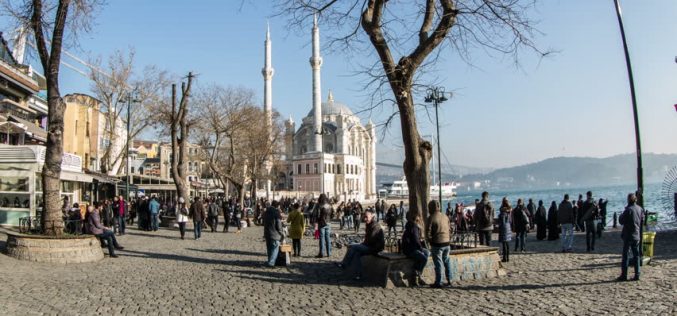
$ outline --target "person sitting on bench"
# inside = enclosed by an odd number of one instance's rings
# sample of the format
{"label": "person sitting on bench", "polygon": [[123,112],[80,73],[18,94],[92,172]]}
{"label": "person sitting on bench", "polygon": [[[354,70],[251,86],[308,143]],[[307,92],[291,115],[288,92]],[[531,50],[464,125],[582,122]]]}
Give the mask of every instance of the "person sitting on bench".
{"label": "person sitting on bench", "polygon": [[350,245],[346,254],[341,263],[337,263],[337,266],[342,269],[349,267],[356,259],[357,267],[357,273],[356,280],[360,280],[362,276],[361,256],[371,254],[377,254],[383,250],[385,246],[384,232],[380,225],[374,220],[374,209],[370,208],[365,212],[365,221],[366,225],[365,230],[365,240],[361,243],[354,243]]}
{"label": "person sitting on bench", "polygon": [[88,231],[92,234],[100,238],[102,242],[106,242],[109,252],[110,258],[115,258],[119,257],[115,254],[115,249],[120,250],[125,249],[119,245],[116,239],[115,235],[111,229],[102,225],[100,221],[100,216],[98,208],[93,207],[95,206],[89,205],[88,210],[89,214],[87,223],[88,225]]}

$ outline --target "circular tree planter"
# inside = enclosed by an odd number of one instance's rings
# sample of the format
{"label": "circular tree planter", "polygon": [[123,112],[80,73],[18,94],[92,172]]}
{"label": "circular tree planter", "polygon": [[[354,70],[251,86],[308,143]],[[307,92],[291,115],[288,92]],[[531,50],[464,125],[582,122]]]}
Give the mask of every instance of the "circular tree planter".
{"label": "circular tree planter", "polygon": [[8,256],[21,260],[40,262],[65,264],[72,263],[78,263],[95,262],[104,258],[103,252],[100,246],[99,240],[93,235],[84,235],[61,238],[56,238],[48,236],[23,234],[9,231],[4,231],[7,235],[6,252]]}

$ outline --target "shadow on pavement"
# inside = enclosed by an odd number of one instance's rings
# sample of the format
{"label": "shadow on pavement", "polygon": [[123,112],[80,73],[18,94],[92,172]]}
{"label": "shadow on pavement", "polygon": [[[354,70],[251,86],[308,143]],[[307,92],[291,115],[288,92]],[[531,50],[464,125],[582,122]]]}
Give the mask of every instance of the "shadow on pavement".
{"label": "shadow on pavement", "polygon": [[278,267],[272,268],[265,266],[264,262],[260,261],[255,265],[260,268],[256,270],[239,270],[217,269],[220,271],[230,273],[238,273],[240,278],[259,281],[287,284],[314,285],[335,285],[359,287],[378,287],[368,282],[362,281],[355,281],[336,266],[334,262],[303,262],[293,263],[288,267]]}
{"label": "shadow on pavement", "polygon": [[143,237],[158,238],[169,239],[176,240],[180,240],[180,236],[177,231],[177,236],[171,236],[159,235],[155,232],[150,232],[136,231],[138,230],[132,231],[128,230],[124,233],[127,235],[139,236]]}
{"label": "shadow on pavement", "polygon": [[213,253],[231,255],[245,255],[250,256],[265,257],[265,254],[260,252],[243,251],[239,250],[227,249],[203,249],[189,248],[185,248],[188,250],[202,252]]}
{"label": "shadow on pavement", "polygon": [[573,287],[577,287],[589,285],[596,285],[610,283],[616,283],[616,280],[603,280],[605,281],[591,282],[585,282],[577,283],[573,282],[569,283],[543,284],[523,284],[486,286],[474,285],[465,286],[461,283],[452,287],[454,289],[465,290],[488,291],[510,291],[533,290],[548,288]]}
{"label": "shadow on pavement", "polygon": [[222,260],[203,258],[171,254],[146,252],[130,250],[125,249],[125,250],[120,251],[120,254],[130,257],[157,259],[177,261],[181,261],[193,263],[212,264],[225,264],[227,261]]}

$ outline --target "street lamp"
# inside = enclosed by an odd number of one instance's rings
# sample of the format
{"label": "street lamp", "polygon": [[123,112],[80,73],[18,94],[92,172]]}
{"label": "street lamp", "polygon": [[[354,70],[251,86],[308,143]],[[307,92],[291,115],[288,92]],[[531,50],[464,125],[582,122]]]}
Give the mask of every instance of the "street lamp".
{"label": "street lamp", "polygon": [[643,207],[643,175],[641,147],[638,113],[637,104],[633,74],[624,28],[620,4],[618,0],[614,0],[617,17],[621,34],[625,57],[630,89],[633,110],[636,144],[637,168],[637,174],[638,196],[637,196],[639,205]]}
{"label": "street lamp", "polygon": [[[427,103],[433,103],[435,110],[436,125],[437,137],[437,144],[438,166],[438,187],[440,209],[442,206],[442,186],[441,165],[440,132],[438,110],[439,104],[444,102],[449,99],[445,96],[445,91],[444,87],[431,87],[427,89],[427,94],[424,100]],[[452,92],[448,92],[449,96],[452,96]]]}
{"label": "street lamp", "polygon": [[140,102],[138,99],[138,92],[136,88],[135,89],[123,96],[120,101],[127,103],[127,123],[126,154],[127,161],[126,176],[126,190],[127,200],[130,201],[130,174],[131,164],[130,153],[129,146],[130,148],[131,120],[131,102]]}
{"label": "street lamp", "polygon": [[[621,34],[629,82],[633,111],[633,115],[635,131],[637,166],[637,201],[640,206],[644,207],[643,198],[643,176],[642,157],[640,135],[638,113],[634,81],[631,63],[624,28],[619,0],[614,0],[615,8]],[[643,239],[643,235],[644,221],[640,226],[640,245],[639,249],[640,265],[643,261],[643,249],[641,242]],[[648,212],[644,209],[644,218],[645,220]]]}

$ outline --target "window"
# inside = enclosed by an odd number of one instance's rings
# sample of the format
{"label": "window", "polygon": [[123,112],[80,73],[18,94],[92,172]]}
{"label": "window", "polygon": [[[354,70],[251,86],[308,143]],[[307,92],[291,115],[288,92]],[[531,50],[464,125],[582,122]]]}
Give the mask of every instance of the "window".
{"label": "window", "polygon": [[337,174],[341,174],[341,167],[340,169],[341,165],[339,164],[337,165],[336,166],[336,172]]}
{"label": "window", "polygon": [[314,163],[314,174],[318,174],[319,172],[318,167],[318,163]]}
{"label": "window", "polygon": [[306,174],[310,174],[310,165],[308,164],[306,164],[306,169],[305,167],[306,171]]}
{"label": "window", "polygon": [[297,174],[300,174],[298,175],[302,174],[302,165],[300,164],[299,163],[297,167],[298,171],[297,169]]}
{"label": "window", "polygon": [[15,192],[29,192],[29,178],[25,177],[2,177],[0,180],[0,191]]}

